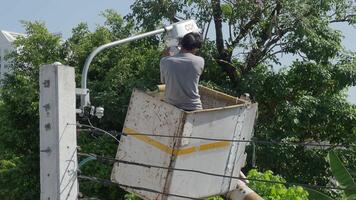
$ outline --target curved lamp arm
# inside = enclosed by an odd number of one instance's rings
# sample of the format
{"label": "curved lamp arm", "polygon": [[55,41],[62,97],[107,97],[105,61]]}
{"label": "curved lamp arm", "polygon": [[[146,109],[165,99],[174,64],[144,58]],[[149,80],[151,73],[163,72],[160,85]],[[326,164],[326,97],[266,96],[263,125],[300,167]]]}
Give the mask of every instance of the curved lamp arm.
{"label": "curved lamp arm", "polygon": [[169,31],[173,29],[172,25],[165,27],[157,30],[141,34],[127,38],[120,40],[115,41],[98,47],[88,56],[85,62],[84,67],[82,73],[81,87],[84,92],[85,90],[85,94],[81,96],[81,107],[82,109],[86,106],[90,105],[90,101],[89,94],[87,87],[87,77],[89,66],[95,56],[102,51],[108,48],[115,46],[132,41],[147,37]]}

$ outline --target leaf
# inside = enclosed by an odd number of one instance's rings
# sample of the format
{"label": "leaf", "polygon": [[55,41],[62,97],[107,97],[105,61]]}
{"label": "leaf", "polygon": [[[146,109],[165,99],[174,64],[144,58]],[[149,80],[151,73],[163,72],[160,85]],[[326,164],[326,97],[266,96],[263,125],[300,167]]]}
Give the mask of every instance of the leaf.
{"label": "leaf", "polygon": [[354,194],[349,196],[348,195],[347,200],[356,200],[356,194]]}
{"label": "leaf", "polygon": [[356,193],[356,185],[352,178],[352,177],[347,170],[343,165],[339,158],[337,156],[335,152],[329,152],[328,157],[330,164],[331,169],[333,174],[337,180],[340,184],[342,186],[346,188],[345,193],[347,197],[351,197],[355,195]]}
{"label": "leaf", "polygon": [[222,4],[221,6],[222,14],[223,12],[224,16],[229,17],[232,15],[233,11],[233,9],[231,5],[229,4]]}
{"label": "leaf", "polygon": [[193,4],[193,0],[187,0],[186,3],[189,7],[190,6]]}
{"label": "leaf", "polygon": [[325,194],[316,190],[310,188],[304,187],[304,189],[308,191],[309,194],[308,199],[311,200],[332,200],[334,199]]}

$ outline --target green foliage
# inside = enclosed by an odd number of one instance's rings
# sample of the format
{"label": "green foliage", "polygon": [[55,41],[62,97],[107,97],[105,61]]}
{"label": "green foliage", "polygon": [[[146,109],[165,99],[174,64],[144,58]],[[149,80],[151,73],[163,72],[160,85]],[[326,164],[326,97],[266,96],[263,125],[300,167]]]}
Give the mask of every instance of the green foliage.
{"label": "green foliage", "polygon": [[125,195],[124,198],[126,200],[142,200],[140,198],[131,193],[129,193]]}
{"label": "green foliage", "polygon": [[[78,137],[78,144],[81,148],[81,152],[91,152],[95,153],[99,155],[106,155],[111,157],[115,157],[117,147],[117,143],[108,137],[104,137],[96,136],[99,138],[94,140],[92,136],[82,133]],[[121,190],[116,186],[108,186],[93,182],[87,181],[80,181],[80,192],[86,197],[94,197],[100,199],[117,199],[123,196],[125,192]],[[112,167],[112,163],[100,162],[93,160],[83,165],[80,169],[82,174],[88,176],[93,176],[105,179],[109,179]],[[81,156],[79,162],[86,158]]]}
{"label": "green foliage", "polygon": [[[355,144],[355,133],[356,107],[347,102],[344,88],[345,89],[354,82],[345,80],[356,80],[354,70],[346,70],[355,67],[354,61],[350,62],[345,66],[343,57],[338,63],[325,65],[306,62],[295,62],[289,69],[285,69],[278,72],[273,72],[262,66],[255,69],[247,76],[243,79],[241,87],[242,91],[248,91],[255,99],[259,104],[259,117],[255,132],[255,136],[262,140],[271,140],[292,142],[328,141],[332,144]],[[311,183],[326,184],[330,175],[325,157],[328,151],[322,149],[280,145],[269,146],[259,145],[257,147],[257,165],[265,170],[270,169],[287,178],[287,180],[298,180],[303,183]],[[355,163],[355,151],[350,148],[346,154],[351,163]]]}
{"label": "green foliage", "polygon": [[222,200],[225,199],[220,196],[214,196],[206,199],[209,200]]}
{"label": "green foliage", "polygon": [[[252,2],[248,0],[236,1],[223,1],[219,0],[207,1],[200,0],[180,1],[165,1],[143,0],[136,0],[134,4],[131,6],[132,12],[129,17],[139,22],[141,26],[150,30],[165,20],[172,21],[173,16],[176,15],[186,19],[192,18],[196,19],[204,32],[209,31],[207,25],[215,26],[215,31],[218,31],[220,25],[216,21],[220,21],[229,29],[223,35],[224,38],[214,38],[226,44],[225,50],[228,52],[241,53],[243,56],[232,56],[226,61],[232,63],[232,60],[237,58],[243,65],[234,65],[238,71],[250,70],[255,67],[259,63],[268,60],[268,62],[278,63],[279,58],[274,55],[281,53],[291,53],[304,55],[307,59],[319,62],[324,62],[335,56],[337,52],[341,49],[341,38],[340,32],[333,30],[329,27],[330,22],[334,22],[339,20],[348,22],[352,24],[355,17],[355,6],[353,2],[348,0],[306,1],[270,1],[272,0]],[[221,5],[217,9],[213,7],[217,4]],[[254,57],[256,63],[249,59]],[[255,65],[248,66],[250,63]]]}
{"label": "green foliage", "polygon": [[[75,82],[80,83],[80,75],[85,59],[94,48],[101,45],[127,36],[135,32],[132,22],[128,22],[114,12],[109,10],[102,13],[107,20],[104,26],[98,26],[94,32],[90,32],[86,24],[82,23],[73,29],[73,34],[66,42],[61,42],[60,38],[49,33],[44,24],[37,22],[24,22],[27,36],[18,38],[14,44],[18,48],[10,56],[12,63],[12,73],[6,77],[2,83],[0,107],[1,114],[0,133],[0,199],[39,199],[39,119],[38,109],[39,93],[39,70],[40,66],[58,61],[62,63],[75,67],[77,77]],[[105,107],[105,119],[101,120],[91,119],[94,124],[108,130],[121,130],[132,88],[137,87],[145,89],[150,88],[159,83],[159,51],[153,39],[139,41],[104,51],[97,56],[91,64],[88,76],[88,84],[91,91],[93,105],[101,105]],[[100,136],[96,139],[84,134],[80,134],[78,143],[81,147],[83,152],[87,152],[114,157],[116,153],[117,143],[105,136]],[[84,196],[94,196],[104,199],[117,199],[123,195],[123,191],[116,187],[111,187],[80,181],[80,189]],[[91,161],[82,167],[81,171],[85,175],[91,175],[103,178],[110,179],[112,164]]]}
{"label": "green foliage", "polygon": [[[105,106],[105,117],[100,123],[102,127],[117,130],[121,130],[132,88],[136,87],[143,88],[151,88],[159,83],[159,52],[156,45],[149,39],[147,40],[142,40],[105,50],[95,57],[90,67],[88,75],[88,87],[91,88],[91,100],[94,105],[100,105]],[[77,66],[77,82],[80,81],[80,72],[86,58],[94,48],[110,41],[118,40],[117,36],[123,37],[127,37],[130,33],[134,32],[132,22],[126,22],[114,12],[109,10],[102,14],[108,19],[104,26],[99,26],[95,32],[89,33],[87,25],[81,24],[73,29],[73,35],[67,40],[66,45],[71,53],[68,59],[69,66]]]}
{"label": "green foliage", "polygon": [[[132,90],[132,88],[136,87],[144,89],[151,88],[159,83],[159,52],[153,40],[150,39],[146,40],[142,40],[105,50],[95,57],[90,67],[88,75],[88,86],[91,90],[91,104],[104,106],[105,110],[105,118],[101,120],[92,119],[93,124],[107,130],[114,130],[118,131],[122,129],[127,107]],[[132,21],[127,21],[110,9],[102,14],[107,20],[104,26],[99,26],[96,31],[92,33],[88,31],[88,27],[84,24],[79,25],[73,29],[73,35],[66,41],[67,51],[71,52],[67,62],[72,66],[76,66],[79,73],[84,63],[86,57],[92,49],[103,44],[126,37],[134,32]],[[81,147],[83,152],[88,152],[115,157],[117,148],[115,141],[105,136],[98,136],[99,138],[94,140],[87,136],[81,134],[78,142]],[[94,196],[101,199],[117,199],[123,196],[123,191],[114,186],[109,187],[84,181],[80,182],[81,190],[85,196]],[[112,165],[107,163],[102,163],[95,161],[91,161],[81,168],[83,174],[109,179],[111,174]],[[77,83],[81,80],[77,77]]]}
{"label": "green foliage", "polygon": [[[101,45],[146,30],[152,30],[166,20],[171,20],[176,15],[196,19],[205,34],[220,19],[230,29],[223,39],[223,52],[216,47],[216,38],[208,38],[199,54],[205,58],[206,64],[202,79],[204,84],[237,96],[246,92],[250,93],[253,100],[259,102],[259,117],[255,129],[256,139],[283,142],[324,142],[347,145],[356,144],[356,106],[346,101],[346,89],[356,84],[356,59],[354,53],[343,51],[341,44],[341,34],[329,27],[331,21],[346,21],[351,24],[355,23],[355,18],[348,15],[355,12],[355,8],[351,1],[344,0],[302,1],[263,1],[263,6],[248,0],[236,1],[224,1],[221,5],[221,18],[215,22],[213,15],[213,1],[194,0],[170,1],[136,0],[132,7],[132,12],[126,19],[109,9],[101,14],[107,21],[92,33],[84,22],[73,29],[72,36],[64,42],[49,32],[41,22],[25,22],[27,37],[20,37],[15,43],[17,50],[10,55],[13,73],[4,79],[0,93],[0,199],[39,199],[39,189],[38,72],[41,65],[58,61],[76,68],[76,83],[80,82],[81,70],[86,58],[92,50]],[[94,105],[105,107],[105,116],[103,120],[92,119],[93,124],[107,130],[121,130],[132,88],[153,88],[159,81],[160,37],[153,37],[105,50],[93,59],[88,76],[88,85],[91,90],[91,100]],[[288,181],[322,185],[328,183],[331,173],[326,159],[327,149],[285,145],[258,145],[256,151],[258,167],[263,170],[271,170],[283,176]],[[98,140],[81,132],[78,142],[84,152],[90,152],[114,157],[117,144],[105,136],[98,136]],[[108,187],[97,184],[81,181],[81,190],[85,196],[93,196],[104,199],[117,199],[123,197],[123,192],[116,187]],[[268,186],[256,185],[271,195],[285,195],[285,199],[297,197],[304,198],[306,193],[296,188],[287,188],[282,185]],[[83,174],[109,179],[111,171],[110,165],[92,161],[82,167]],[[340,158],[350,172],[355,177],[356,156],[355,149],[348,148],[343,150]],[[276,71],[271,68],[280,62],[279,52],[300,55],[300,59],[281,71]],[[272,179],[285,180],[266,171],[266,177]],[[258,173],[251,173],[255,176],[265,176]],[[227,65],[221,64],[222,57]],[[124,198],[136,198],[129,195]]]}
{"label": "green foliage", "polygon": [[[356,197],[356,185],[352,177],[341,161],[337,155],[335,151],[332,151],[328,153],[328,161],[330,165],[333,174],[341,188],[345,189],[342,194],[343,194],[341,198],[347,200],[354,200]],[[305,188],[308,192],[310,194],[310,198],[308,199],[315,200],[324,199],[328,200],[333,199],[333,198],[321,192],[315,190],[311,188]]]}
{"label": "green foliage", "polygon": [[38,88],[38,79],[39,67],[44,64],[56,61],[63,61],[60,57],[62,50],[59,37],[51,35],[44,26],[44,25],[38,22],[23,22],[28,34],[27,38],[21,37],[15,42],[15,46],[20,47],[10,55],[12,62],[12,74],[7,76],[2,82],[2,87],[0,91],[1,99],[1,103],[0,108],[1,112],[0,133],[0,159],[2,163],[0,166],[0,195],[1,199],[39,199],[39,133],[38,129],[39,125],[38,104],[39,97]]}
{"label": "green foliage", "polygon": [[[263,198],[263,199],[268,200],[307,200],[308,198],[308,192],[303,189],[302,187],[298,186],[292,186],[287,188],[284,184],[268,183],[269,182],[255,181],[251,180],[248,186]],[[281,182],[285,183],[287,181],[281,177],[277,175],[274,175],[272,171],[269,170],[263,173],[257,171],[257,170],[253,169],[248,172],[248,176],[246,176],[250,179],[255,179],[269,181]]]}
{"label": "green foliage", "polygon": [[307,188],[305,188],[306,192],[307,190],[309,195],[309,200],[333,200],[333,198],[323,193],[313,189]]}
{"label": "green foliage", "polygon": [[352,177],[347,170],[340,160],[337,156],[335,152],[329,152],[328,157],[331,169],[333,174],[340,185],[342,187],[346,189],[344,192],[346,197],[346,199],[355,199],[356,193],[356,185]]}

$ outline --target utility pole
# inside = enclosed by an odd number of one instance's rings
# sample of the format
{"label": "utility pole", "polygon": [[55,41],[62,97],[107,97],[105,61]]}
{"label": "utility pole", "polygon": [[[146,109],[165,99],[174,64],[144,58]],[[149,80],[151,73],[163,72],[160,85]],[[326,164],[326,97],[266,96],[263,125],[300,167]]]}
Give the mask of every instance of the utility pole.
{"label": "utility pole", "polygon": [[77,143],[76,134],[75,81],[74,68],[63,65],[59,63],[55,63],[50,65],[42,66],[40,70],[40,78],[39,82],[40,88],[40,102],[39,106],[40,116],[40,166],[41,188],[41,200],[76,200],[78,192],[77,169]]}
{"label": "utility pole", "polygon": [[246,183],[240,180],[238,180],[238,183],[237,188],[231,191],[227,194],[227,198],[233,200],[263,200],[263,198],[261,197],[246,185]]}

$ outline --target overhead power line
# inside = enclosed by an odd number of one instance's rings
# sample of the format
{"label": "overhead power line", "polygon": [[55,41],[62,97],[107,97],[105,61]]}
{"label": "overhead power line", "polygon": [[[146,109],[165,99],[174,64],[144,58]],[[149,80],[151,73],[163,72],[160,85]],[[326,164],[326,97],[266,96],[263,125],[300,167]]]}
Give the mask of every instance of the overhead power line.
{"label": "overhead power line", "polygon": [[79,124],[66,124],[69,125],[75,125],[81,127],[85,127],[93,129],[103,133],[109,136],[119,143],[120,143],[120,140],[119,140],[112,134],[107,131],[104,130],[93,126],[94,125],[89,125],[81,124],[77,123]]}
{"label": "overhead power line", "polygon": [[110,181],[110,180],[94,177],[85,176],[83,175],[79,175],[78,178],[80,179],[87,180],[95,182],[106,185],[116,185],[118,186],[136,190],[140,190],[154,193],[161,194],[166,196],[170,196],[184,198],[194,200],[203,200],[203,198],[197,198],[181,195],[169,193],[163,192],[148,188],[143,187],[133,186],[122,184]]}
{"label": "overhead power line", "polygon": [[[341,148],[346,149],[351,148],[355,148],[356,146],[356,145],[349,144],[351,145],[331,144],[308,143],[306,142],[295,142],[277,141],[257,140],[255,139],[251,140],[247,140],[241,139],[243,140],[230,139],[208,138],[204,137],[184,136],[177,136],[158,134],[135,133],[125,134],[127,133],[119,132],[114,132],[118,135],[125,136],[147,136],[156,137],[169,138],[190,139],[198,140],[215,141],[237,142],[250,143],[269,145],[278,145],[299,146],[313,147],[328,148]],[[93,126],[91,125],[82,124],[78,123],[79,124],[68,124],[71,125],[76,125],[80,127],[84,127],[93,129],[93,130],[101,132],[108,135],[113,138],[117,141],[120,142],[115,136],[107,131],[104,130]]]}
{"label": "overhead power line", "polygon": [[167,167],[148,164],[129,161],[127,161],[110,157],[97,155],[95,154],[82,153],[78,153],[78,155],[83,156],[93,157],[97,159],[98,160],[115,162],[124,164],[131,165],[139,166],[149,168],[153,168],[169,170],[188,172],[197,173],[212,176],[226,178],[237,179],[245,181],[251,181],[268,183],[275,184],[281,184],[287,186],[292,186],[294,185],[299,186],[316,189],[329,189],[340,190],[355,191],[356,193],[356,190],[346,188],[327,186],[315,185],[311,185],[300,183],[287,182],[258,179],[252,178],[244,178],[235,176],[223,175],[197,170],[178,168]]}

